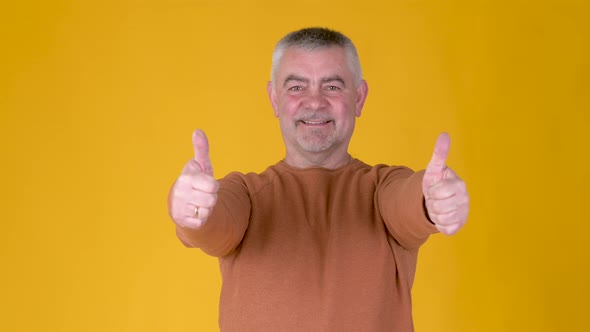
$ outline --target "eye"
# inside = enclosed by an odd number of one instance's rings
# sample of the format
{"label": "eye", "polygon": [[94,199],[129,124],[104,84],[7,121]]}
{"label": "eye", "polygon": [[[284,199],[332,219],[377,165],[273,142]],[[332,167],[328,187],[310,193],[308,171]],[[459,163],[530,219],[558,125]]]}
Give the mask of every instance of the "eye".
{"label": "eye", "polygon": [[288,90],[291,91],[299,91],[303,89],[303,87],[301,86],[291,86],[293,87],[289,87]]}
{"label": "eye", "polygon": [[331,91],[340,90],[340,87],[332,85],[331,85],[326,88],[329,90],[333,90]]}

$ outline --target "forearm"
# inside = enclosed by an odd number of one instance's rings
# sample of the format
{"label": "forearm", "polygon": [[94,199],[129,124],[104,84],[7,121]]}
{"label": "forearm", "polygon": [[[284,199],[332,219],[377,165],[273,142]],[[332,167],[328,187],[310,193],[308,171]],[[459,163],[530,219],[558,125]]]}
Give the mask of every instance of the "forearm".
{"label": "forearm", "polygon": [[218,257],[230,254],[240,243],[247,228],[250,212],[250,202],[249,197],[242,186],[233,182],[224,180],[220,180],[221,185],[219,190],[217,203],[211,212],[206,222],[197,228],[189,228],[176,225],[176,231],[177,237],[186,247],[202,249],[207,254]]}
{"label": "forearm", "polygon": [[390,233],[400,245],[408,249],[416,248],[424,243],[430,234],[437,232],[435,225],[429,220],[424,205],[424,198],[421,185],[424,172],[413,172],[407,170],[387,181],[378,196],[380,211],[384,219],[384,221]]}

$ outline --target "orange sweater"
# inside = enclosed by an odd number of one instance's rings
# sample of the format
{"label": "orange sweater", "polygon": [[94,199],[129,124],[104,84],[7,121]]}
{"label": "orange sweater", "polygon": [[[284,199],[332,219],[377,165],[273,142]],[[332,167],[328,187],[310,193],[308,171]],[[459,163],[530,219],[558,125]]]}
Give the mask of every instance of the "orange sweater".
{"label": "orange sweater", "polygon": [[219,258],[223,282],[221,291],[219,324],[222,331],[413,331],[411,293],[419,247],[436,229],[426,217],[421,186],[423,172],[415,173],[406,167],[370,166],[357,159],[336,170],[318,168],[296,169],[281,161],[260,174],[231,173],[220,181],[218,202],[206,224],[197,231],[178,228],[177,233],[182,242]]}

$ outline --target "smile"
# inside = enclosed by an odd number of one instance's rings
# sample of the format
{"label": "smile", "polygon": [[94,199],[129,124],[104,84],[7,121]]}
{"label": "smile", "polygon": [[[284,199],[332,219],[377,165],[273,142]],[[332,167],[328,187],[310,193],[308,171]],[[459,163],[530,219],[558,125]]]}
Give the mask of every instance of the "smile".
{"label": "smile", "polygon": [[301,120],[302,123],[306,125],[322,125],[327,124],[331,122],[331,120],[321,121],[307,121]]}

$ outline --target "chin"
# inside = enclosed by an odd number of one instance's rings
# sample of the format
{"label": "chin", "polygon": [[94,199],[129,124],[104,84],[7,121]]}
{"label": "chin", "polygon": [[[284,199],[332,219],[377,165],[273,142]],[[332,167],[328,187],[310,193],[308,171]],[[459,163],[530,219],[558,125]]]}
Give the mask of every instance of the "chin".
{"label": "chin", "polygon": [[318,140],[311,140],[299,139],[297,140],[299,145],[304,151],[309,152],[317,153],[326,151],[332,148],[334,144],[334,140],[332,139]]}

